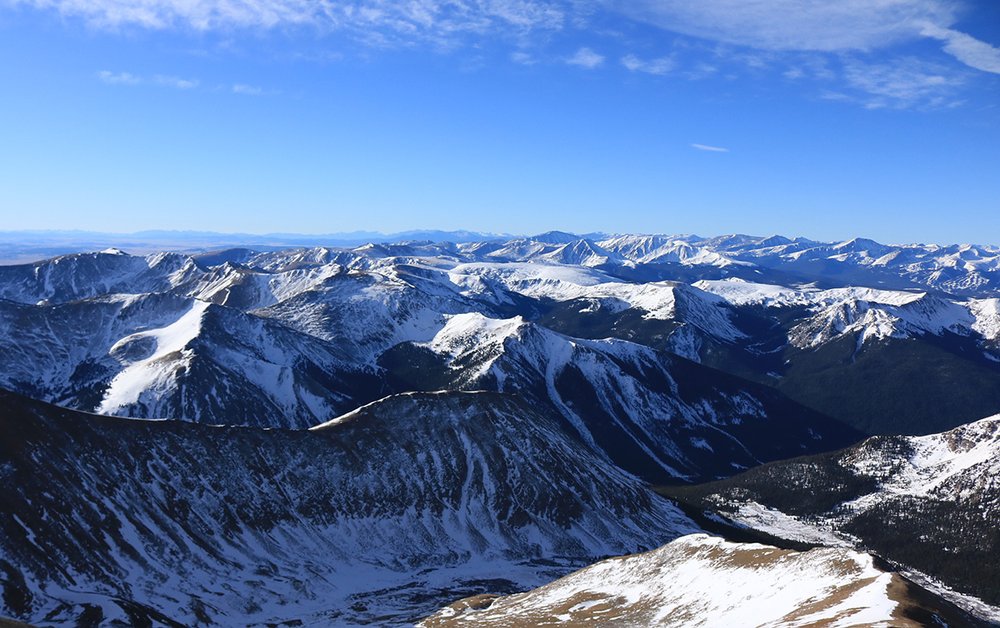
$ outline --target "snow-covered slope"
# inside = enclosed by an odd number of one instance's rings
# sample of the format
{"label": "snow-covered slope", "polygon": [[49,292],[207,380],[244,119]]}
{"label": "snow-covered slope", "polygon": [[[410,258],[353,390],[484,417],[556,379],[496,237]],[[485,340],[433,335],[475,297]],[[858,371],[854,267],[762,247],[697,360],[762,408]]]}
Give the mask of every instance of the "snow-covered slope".
{"label": "snow-covered slope", "polygon": [[100,413],[112,414],[121,407],[136,404],[144,394],[166,392],[174,385],[173,376],[177,371],[189,369],[192,352],[186,347],[200,335],[203,316],[209,304],[203,301],[194,301],[190,309],[173,322],[161,328],[148,329],[128,335],[117,341],[107,352],[111,355],[120,356],[124,367],[109,383],[102,400],[97,409]]}
{"label": "snow-covered slope", "polygon": [[[895,442],[868,441],[854,448],[841,459],[847,469],[856,474],[877,479],[879,483],[878,491],[843,505],[849,510],[860,511],[889,496],[959,502],[978,496],[981,507],[1000,508],[1000,415],[965,425],[945,433],[903,438]],[[901,447],[902,451],[897,453],[889,447]]]}
{"label": "snow-covered slope", "polygon": [[746,337],[734,322],[734,311],[724,299],[686,284],[674,282],[625,282],[601,271],[580,266],[532,263],[481,264],[459,264],[448,271],[448,280],[468,298],[499,308],[517,306],[518,299],[539,301],[539,305],[532,308],[522,308],[526,314],[546,310],[545,320],[571,330],[588,331],[592,320],[601,321],[599,327],[611,334],[631,335],[636,328],[652,330],[653,334],[663,337],[662,347],[692,359],[698,359],[698,349],[703,338],[722,343],[732,343]]}
{"label": "snow-covered slope", "polygon": [[925,334],[941,336],[948,332],[968,336],[975,319],[964,305],[928,295],[910,295],[906,293],[896,293],[884,301],[869,300],[852,294],[844,295],[832,295],[830,301],[820,301],[813,315],[793,327],[790,334],[791,341],[798,346],[813,347],[843,335],[855,336],[862,345],[869,341],[890,338],[907,338]]}
{"label": "snow-covered slope", "polygon": [[977,597],[994,606],[991,610],[970,599],[958,601],[1000,621],[1000,568],[993,557],[1000,555],[1000,530],[995,523],[1000,519],[1000,415],[974,422],[943,433],[917,437],[876,437],[840,452],[770,464],[725,481],[682,491],[682,497],[702,508],[712,508],[734,522],[786,538],[863,547],[910,570],[929,576],[960,593]]}
{"label": "snow-covered slope", "polygon": [[606,264],[619,263],[624,261],[614,253],[589,240],[581,239],[566,244],[553,251],[539,256],[540,260],[562,264],[582,266],[586,267],[599,266]]}
{"label": "snow-covered slope", "polygon": [[54,305],[29,305],[0,301],[0,385],[42,399],[80,409],[134,417],[172,417],[213,424],[237,424],[306,428],[386,393],[377,369],[349,362],[337,345],[293,330],[269,320],[210,303],[165,293],[146,295],[105,297]]}
{"label": "snow-covered slope", "polygon": [[[167,328],[192,310],[193,304],[190,300],[167,294],[140,296],[125,295],[92,299],[80,302],[49,305],[32,305],[0,300],[0,381],[4,386],[38,398],[85,408],[94,408],[100,402],[107,379],[120,369],[119,360],[110,352],[120,339],[146,330]],[[120,345],[116,355],[122,359],[138,359],[149,356],[156,349],[156,337],[137,341],[132,347]]]}
{"label": "snow-covered slope", "polygon": [[862,238],[836,243],[817,242],[804,239],[762,238],[747,236],[722,236],[697,241],[697,245],[734,259],[754,264],[758,267],[817,280],[830,280],[845,284],[907,288],[923,287],[966,296],[995,296],[1000,288],[1000,251],[997,247],[964,244],[943,246],[934,244],[886,245]]}
{"label": "snow-covered slope", "polygon": [[858,336],[859,343],[888,338],[906,338],[925,334],[939,336],[949,333],[968,336],[976,334],[989,341],[997,336],[995,300],[962,300],[948,299],[921,292],[895,291],[853,287],[822,290],[811,288],[795,288],[750,282],[738,279],[697,281],[694,285],[700,289],[718,295],[734,307],[753,305],[776,309],[802,307],[809,311],[791,327],[789,335],[792,343],[800,347],[815,347],[843,335]]}
{"label": "snow-covered slope", "polygon": [[1000,340],[1000,299],[994,298],[989,299],[970,300],[970,309],[975,319],[972,329],[986,339],[993,342]]}
{"label": "snow-covered slope", "polygon": [[731,319],[738,322],[747,339],[699,352],[703,363],[770,384],[804,404],[841,419],[870,434],[887,433],[923,434],[946,430],[1000,409],[1000,346],[997,342],[999,329],[995,299],[949,297],[939,293],[852,287],[821,289],[807,285],[786,286],[731,279],[697,281],[694,285],[723,299],[735,310]]}
{"label": "snow-covered slope", "polygon": [[425,628],[459,626],[599,625],[703,627],[742,626],[917,627],[929,625],[967,625],[970,619],[943,601],[935,600],[898,575],[876,568],[872,556],[844,549],[823,548],[802,552],[758,544],[733,543],[703,534],[686,536],[646,553],[605,560],[533,591],[500,597],[482,596],[455,602],[419,624]]}
{"label": "snow-covered slope", "polygon": [[[385,355],[404,342],[430,343],[436,352],[460,315],[478,320],[507,318],[513,312],[536,316],[554,303],[573,309],[589,307],[636,317],[647,327],[661,329],[666,347],[695,359],[701,337],[729,344],[744,337],[733,321],[733,312],[720,297],[679,283],[627,283],[586,267],[547,263],[460,263],[445,256],[383,257],[391,253],[440,253],[440,247],[381,245],[349,251],[318,249],[263,253],[235,251],[180,264],[194,269],[180,281],[164,280],[163,291],[144,294],[102,294],[125,284],[98,281],[61,304],[53,291],[40,303],[0,302],[0,327],[7,332],[0,339],[0,384],[35,397],[81,409],[138,417],[163,416],[216,424],[305,427],[392,391],[427,389],[429,380],[448,383],[429,387],[469,387],[478,374],[424,371],[404,385]],[[761,411],[746,412],[725,397],[665,401],[672,393],[662,381],[639,384],[663,398],[644,409],[618,408],[611,413],[626,424],[662,424],[683,415],[678,406],[706,404],[694,414],[718,416],[729,423],[766,414]],[[692,471],[690,460],[735,447],[736,455],[718,464],[715,474],[756,463],[759,452],[743,454],[743,445],[716,443],[715,430],[708,436],[690,434],[681,439],[699,443],[697,452],[686,445],[670,457]],[[542,341],[526,359],[537,366],[522,378],[521,387],[544,386],[565,375],[560,355],[547,356],[549,341]],[[597,394],[619,397],[643,371],[627,374],[605,359],[614,379],[598,384]],[[491,336],[472,329],[463,342],[462,353],[494,351]],[[149,258],[101,254],[131,268],[150,268]],[[808,451],[821,436],[798,438],[795,453]],[[657,440],[656,430],[641,429],[631,440]],[[673,464],[657,463],[657,468],[673,472]],[[620,402],[606,398],[602,403],[609,408]],[[634,410],[647,418],[627,417]],[[604,422],[604,415],[583,420]]]}
{"label": "snow-covered slope", "polygon": [[[989,247],[889,246],[862,239],[830,244],[781,237],[585,236],[554,232],[533,237],[457,243],[420,241],[266,251],[237,250],[138,257],[111,250],[0,268],[0,386],[68,406],[139,418],[172,417],[188,423],[135,421],[80,416],[6,396],[0,480],[0,566],[5,614],[52,622],[98,621],[271,622],[335,623],[413,618],[470,593],[534,586],[601,556],[654,547],[693,527],[673,506],[651,495],[642,483],[717,478],[775,459],[848,445],[861,435],[784,397],[784,393],[871,431],[915,432],[996,411],[1000,395],[999,251]],[[845,453],[759,469],[769,481],[708,503],[740,521],[817,540],[867,544],[885,556],[985,598],[999,588],[994,570],[975,566],[975,547],[997,553],[995,448],[986,421],[976,430],[920,439],[877,439]],[[885,412],[907,403],[924,408],[922,416]],[[871,416],[910,419],[914,423],[865,423]],[[322,430],[289,432],[322,423]]]}
{"label": "snow-covered slope", "polygon": [[86,253],[62,256],[32,264],[0,266],[0,298],[23,303],[63,303],[95,296],[123,293],[134,294],[166,291],[201,273],[190,257],[171,253],[162,253],[141,257],[131,256],[116,250],[96,253]]}
{"label": "snow-covered slope", "polygon": [[389,397],[309,432],[216,427],[172,421],[138,421],[79,414],[0,392],[0,426],[7,436],[0,443],[0,562],[0,615],[43,624],[130,623],[243,625],[302,621],[305,625],[396,624],[425,616],[450,600],[477,593],[511,591],[539,585],[604,556],[653,547],[698,529],[676,507],[648,490],[642,482],[580,449],[550,418],[512,396],[484,393],[411,394]]}
{"label": "snow-covered slope", "polygon": [[416,267],[387,264],[375,270],[339,274],[316,286],[288,297],[268,307],[254,311],[256,315],[277,321],[299,331],[335,343],[356,362],[371,363],[384,351],[401,342],[428,339],[444,324],[444,315],[481,310],[493,311],[488,304],[480,304],[461,295],[455,287],[442,281],[446,273]]}
{"label": "snow-covered slope", "polygon": [[428,258],[448,259],[457,262],[551,262],[588,266],[599,265],[612,272],[616,267],[675,266],[693,279],[715,279],[729,275],[745,277],[784,277],[786,283],[806,281],[898,289],[926,288],[966,296],[997,296],[1000,285],[1000,251],[996,246],[963,245],[886,245],[862,238],[836,243],[826,243],[797,238],[733,235],[705,238],[688,235],[616,235],[597,240],[557,231],[530,237],[462,242],[407,242],[372,244],[351,248],[321,247],[262,253],[246,252],[199,255],[196,260],[179,254],[157,254],[143,258],[128,256],[118,251],[66,256],[34,264],[0,267],[0,298],[34,302],[45,299],[69,300],[110,292],[146,292],[198,280],[210,266],[227,262],[271,274],[335,264],[362,271],[374,260],[393,258],[400,264]]}
{"label": "snow-covered slope", "polygon": [[477,314],[454,315],[425,347],[441,356],[446,368],[448,388],[494,390],[519,394],[562,418],[568,431],[586,446],[624,468],[654,481],[719,477],[761,462],[819,450],[830,450],[856,441],[858,434],[840,424],[781,398],[765,387],[733,378],[671,355],[638,344],[617,340],[592,341],[567,337],[519,318],[496,320]]}
{"label": "snow-covered slope", "polygon": [[692,266],[712,266],[725,267],[744,263],[736,261],[709,249],[681,239],[658,235],[622,235],[598,242],[600,246],[619,255],[623,258],[637,264],[652,264],[675,263]]}

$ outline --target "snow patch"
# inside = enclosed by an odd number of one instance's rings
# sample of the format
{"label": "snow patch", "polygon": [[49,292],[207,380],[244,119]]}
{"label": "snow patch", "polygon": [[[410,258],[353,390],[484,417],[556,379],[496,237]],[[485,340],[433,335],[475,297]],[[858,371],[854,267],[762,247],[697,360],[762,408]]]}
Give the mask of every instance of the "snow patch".
{"label": "snow patch", "polygon": [[138,402],[147,390],[168,386],[179,368],[186,366],[184,351],[187,344],[197,337],[200,332],[202,317],[209,305],[206,301],[195,301],[190,310],[173,323],[165,327],[136,333],[125,337],[112,346],[111,353],[129,353],[121,351],[126,344],[139,343],[149,338],[156,344],[148,356],[130,363],[113,378],[98,408],[99,413],[112,414],[118,409]]}

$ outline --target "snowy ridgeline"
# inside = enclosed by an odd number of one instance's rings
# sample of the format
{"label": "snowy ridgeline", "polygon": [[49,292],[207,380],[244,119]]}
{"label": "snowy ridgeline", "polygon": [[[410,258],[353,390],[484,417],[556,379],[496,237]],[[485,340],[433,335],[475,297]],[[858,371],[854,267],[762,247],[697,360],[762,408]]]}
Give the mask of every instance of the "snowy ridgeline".
{"label": "snowy ridgeline", "polygon": [[[453,603],[421,623],[420,627],[549,625],[569,622],[573,625],[684,626],[881,626],[960,625],[969,618],[941,603],[910,597],[915,587],[897,575],[875,568],[872,556],[844,549],[824,548],[801,552],[757,544],[727,542],[718,538],[702,534],[682,537],[654,551],[600,562],[533,591],[505,596],[480,596]],[[907,618],[920,611],[922,622]]]}

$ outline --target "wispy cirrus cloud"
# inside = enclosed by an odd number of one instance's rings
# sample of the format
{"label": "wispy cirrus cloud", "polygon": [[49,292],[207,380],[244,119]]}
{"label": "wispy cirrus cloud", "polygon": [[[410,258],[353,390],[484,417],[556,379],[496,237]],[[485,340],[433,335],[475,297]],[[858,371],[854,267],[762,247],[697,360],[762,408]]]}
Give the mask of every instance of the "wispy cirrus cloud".
{"label": "wispy cirrus cloud", "polygon": [[722,147],[703,144],[697,143],[691,143],[690,147],[700,151],[720,153],[726,153],[731,152],[729,148]]}
{"label": "wispy cirrus cloud", "polygon": [[515,63],[522,65],[534,65],[538,63],[538,60],[530,53],[523,51],[514,51],[509,56],[510,60]]}
{"label": "wispy cirrus cloud", "polygon": [[[129,72],[113,72],[109,70],[103,70],[97,73],[97,78],[102,82],[108,85],[125,86],[152,86],[165,87],[180,90],[194,90],[201,85],[200,81],[171,75],[159,74],[144,76]],[[220,84],[208,87],[208,91],[229,93],[244,96],[261,96],[278,94],[279,92],[256,85],[244,83],[233,83],[231,84]]]}
{"label": "wispy cirrus cloud", "polygon": [[243,83],[234,83],[232,84],[219,86],[219,90],[228,92],[236,95],[256,97],[261,96],[275,96],[283,93],[281,90],[263,87],[258,85]]}
{"label": "wispy cirrus cloud", "polygon": [[589,69],[594,69],[602,65],[605,60],[604,56],[586,47],[579,49],[571,56],[566,59],[567,64]]}
{"label": "wispy cirrus cloud", "polygon": [[125,85],[129,86],[146,85],[154,85],[183,90],[193,89],[200,84],[197,80],[186,79],[174,76],[158,74],[148,77],[141,76],[127,72],[114,72],[107,70],[97,72],[97,77],[102,82],[109,85]]}
{"label": "wispy cirrus cloud", "polygon": [[852,98],[868,108],[906,108],[917,105],[940,107],[956,103],[953,93],[965,80],[962,74],[957,74],[938,64],[927,63],[911,56],[883,63],[877,63],[849,60],[845,63],[843,73],[846,84],[859,92]]}
{"label": "wispy cirrus cloud", "polygon": [[107,70],[103,70],[97,73],[98,79],[107,84],[112,85],[139,85],[142,81],[139,77],[127,72],[121,72],[117,73]]}
{"label": "wispy cirrus cloud", "polygon": [[775,51],[866,52],[888,48],[894,45],[929,38],[944,42],[943,50],[966,65],[987,72],[1000,73],[1000,49],[952,28],[957,20],[961,3],[950,0],[701,0],[694,2],[683,0],[634,0],[616,5],[619,10],[636,20],[676,33],[739,46]]}
{"label": "wispy cirrus cloud", "polygon": [[92,27],[113,30],[132,27],[158,30],[187,29],[202,32],[238,29],[264,29],[307,27],[323,32],[341,31],[354,33],[362,40],[374,45],[388,45],[419,41],[446,44],[464,35],[518,32],[537,29],[553,30],[563,28],[571,5],[561,0],[417,0],[407,2],[387,2],[382,0],[20,0],[0,0],[0,5],[24,6],[56,12],[64,17],[82,20]]}
{"label": "wispy cirrus cloud", "polygon": [[264,89],[258,86],[239,83],[231,85],[230,91],[235,94],[253,96],[260,96],[268,93]]}
{"label": "wispy cirrus cloud", "polygon": [[[964,6],[962,0],[698,0],[635,0],[614,6],[633,19],[673,33],[721,44],[725,53],[703,54],[700,59],[690,54],[675,74],[693,79],[708,78],[728,66],[720,75],[731,75],[731,68],[741,65],[753,72],[771,69],[788,80],[814,82],[822,97],[860,104],[868,108],[936,108],[953,106],[961,101],[961,90],[974,81],[969,69],[1000,74],[1000,48],[953,28]],[[944,55],[913,57],[912,43],[938,41]],[[947,62],[947,54],[967,67]],[[910,44],[905,56],[895,52]]]}
{"label": "wispy cirrus cloud", "polygon": [[947,28],[942,28],[933,24],[926,24],[922,30],[922,34],[944,42],[943,50],[968,66],[982,71],[1000,74],[1000,49],[989,44],[976,39],[964,33]]}
{"label": "wispy cirrus cloud", "polygon": [[192,89],[198,86],[199,82],[196,80],[186,79],[174,76],[164,75],[154,75],[152,78],[152,82],[157,85],[184,90]]}
{"label": "wispy cirrus cloud", "polygon": [[[614,50],[620,66],[631,72],[698,80],[723,80],[747,72],[760,77],[767,71],[808,88],[809,81],[822,84],[811,89],[870,106],[916,107],[957,100],[947,96],[974,82],[965,69],[1000,75],[1000,48],[961,31],[956,25],[968,0],[623,0],[410,0],[401,3],[384,0],[0,0],[0,8],[13,6],[51,12],[99,29],[187,30],[199,33],[218,32],[229,37],[241,29],[278,30],[286,34],[309,28],[313,35],[348,38],[361,43],[361,49],[427,45],[436,49],[479,48],[485,39],[505,39],[514,46],[506,59],[521,65],[563,63],[585,69],[610,68],[600,50]],[[899,54],[914,55],[912,43],[932,42],[941,52],[920,52],[923,70]],[[109,73],[102,81],[121,85],[157,82],[153,79]],[[636,34],[636,23],[674,38]],[[559,48],[577,50],[570,57],[552,51]],[[172,86],[185,89],[183,78]],[[615,30],[618,41],[607,34]]]}
{"label": "wispy cirrus cloud", "polygon": [[969,66],[987,72],[1000,73],[1000,49],[953,28],[962,7],[961,0],[698,0],[632,0],[625,2],[614,0],[413,0],[406,2],[371,0],[0,0],[0,6],[29,7],[84,21],[94,27],[116,29],[131,27],[158,29],[184,28],[202,32],[245,28],[268,29],[306,26],[323,31],[350,31],[372,44],[387,44],[421,40],[445,44],[464,35],[486,36],[537,31],[558,31],[568,26],[586,31],[595,15],[618,15],[677,34],[763,50],[840,52],[884,49],[895,44],[928,38],[942,42],[944,51]]}
{"label": "wispy cirrus cloud", "polygon": [[664,75],[669,73],[676,67],[677,63],[674,57],[670,56],[665,56],[652,59],[642,59],[633,54],[629,54],[621,58],[621,64],[627,69],[632,72],[639,72],[656,75]]}

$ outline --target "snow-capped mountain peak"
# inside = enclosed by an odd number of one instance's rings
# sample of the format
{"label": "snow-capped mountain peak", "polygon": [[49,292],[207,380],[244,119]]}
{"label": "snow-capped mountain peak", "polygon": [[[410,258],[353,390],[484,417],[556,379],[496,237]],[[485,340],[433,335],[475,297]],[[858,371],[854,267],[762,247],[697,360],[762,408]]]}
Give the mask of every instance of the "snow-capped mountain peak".
{"label": "snow-capped mountain peak", "polygon": [[568,243],[564,244],[557,249],[539,256],[539,260],[563,264],[588,267],[597,266],[623,261],[618,255],[601,247],[592,241],[585,239],[579,239]]}

